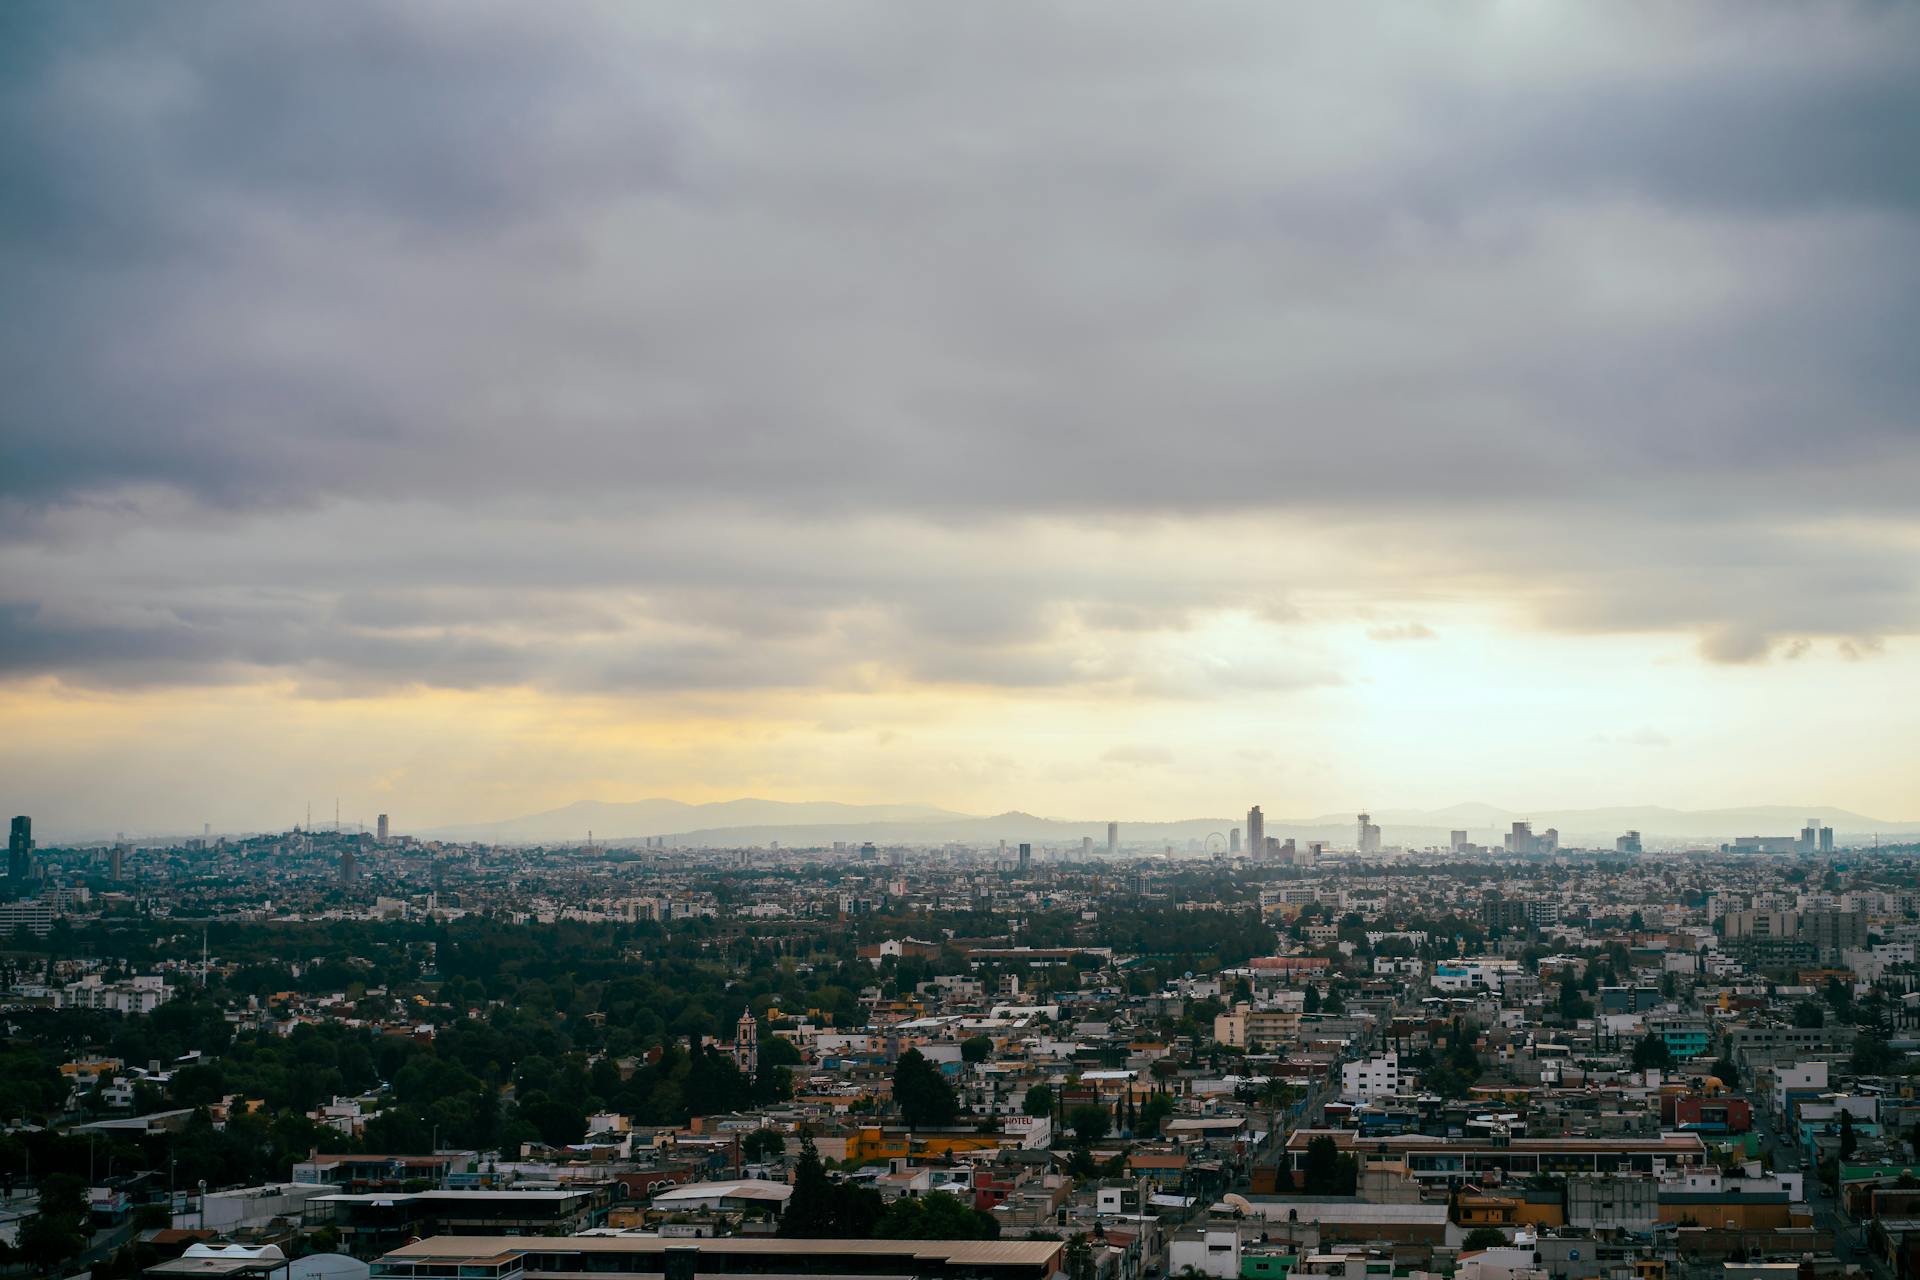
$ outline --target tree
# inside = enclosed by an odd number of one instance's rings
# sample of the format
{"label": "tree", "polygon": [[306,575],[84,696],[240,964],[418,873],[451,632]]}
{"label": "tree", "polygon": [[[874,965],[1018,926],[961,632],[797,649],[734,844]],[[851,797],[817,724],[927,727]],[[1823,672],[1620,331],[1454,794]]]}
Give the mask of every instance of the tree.
{"label": "tree", "polygon": [[1303,1011],[1310,1014],[1321,1012],[1322,1001],[1317,987],[1309,985],[1306,990],[1303,1001]]}
{"label": "tree", "polygon": [[1664,1039],[1650,1031],[1636,1043],[1632,1056],[1632,1063],[1636,1069],[1670,1069],[1673,1064],[1672,1052]]}
{"label": "tree", "polygon": [[1171,1098],[1164,1094],[1156,1094],[1149,1097],[1140,1108],[1135,1130],[1135,1137],[1153,1137],[1158,1135],[1162,1124],[1173,1111],[1173,1103]]}
{"label": "tree", "polygon": [[893,1079],[893,1094],[895,1102],[909,1128],[950,1125],[958,1115],[959,1104],[953,1089],[937,1066],[915,1048],[910,1048],[897,1061]]}
{"label": "tree", "polygon": [[1737,1089],[1741,1078],[1738,1067],[1730,1058],[1722,1057],[1715,1061],[1711,1069],[1712,1075],[1720,1080],[1728,1089]]}
{"label": "tree", "polygon": [[1111,1113],[1102,1105],[1095,1103],[1076,1105],[1069,1113],[1068,1122],[1079,1142],[1084,1145],[1095,1143],[1107,1136],[1111,1127]]}
{"label": "tree", "polygon": [[1094,1280],[1095,1271],[1091,1246],[1084,1233],[1075,1233],[1068,1241],[1063,1252],[1064,1269],[1067,1280]]}
{"label": "tree", "polygon": [[760,1042],[759,1065],[763,1072],[777,1067],[802,1065],[803,1060],[802,1052],[789,1039],[779,1036],[772,1036]]}
{"label": "tree", "polygon": [[921,1197],[902,1197],[889,1206],[872,1228],[873,1237],[883,1239],[973,1240],[998,1238],[1000,1224],[991,1214],[974,1209],[952,1194],[944,1191],[932,1191]]}
{"label": "tree", "polygon": [[785,1138],[777,1129],[762,1127],[747,1134],[742,1140],[742,1153],[748,1160],[759,1161],[779,1157],[785,1151]]}
{"label": "tree", "polygon": [[1578,986],[1570,979],[1560,983],[1558,999],[1558,1011],[1563,1021],[1573,1023],[1593,1015],[1594,1009],[1592,1004],[1582,996]]}
{"label": "tree", "polygon": [[1799,1029],[1818,1029],[1824,1027],[1826,1016],[1822,1005],[1810,1000],[1798,1002],[1793,1011],[1793,1026]]}
{"label": "tree", "polygon": [[1892,1049],[1884,1039],[1872,1032],[1861,1032],[1856,1039],[1850,1062],[1850,1069],[1857,1075],[1875,1075],[1884,1074],[1892,1070],[1900,1060],[1900,1055]]}
{"label": "tree", "polygon": [[1338,1147],[1330,1136],[1322,1135],[1314,1138],[1308,1143],[1304,1167],[1304,1189],[1307,1195],[1332,1195],[1338,1179]]}
{"label": "tree", "polygon": [[1328,991],[1322,1003],[1322,1011],[1331,1015],[1341,1015],[1344,1011],[1344,1004],[1338,987],[1329,983]]}
{"label": "tree", "polygon": [[798,1161],[795,1167],[793,1189],[781,1219],[780,1234],[793,1237],[822,1238],[832,1235],[834,1208],[834,1190],[810,1133],[803,1133]]}
{"label": "tree", "polygon": [[1838,1020],[1842,1022],[1851,1022],[1855,1020],[1854,995],[1851,985],[1836,978],[1828,978],[1824,992],[1826,1000],[1832,1007]]}
{"label": "tree", "polygon": [[983,1062],[992,1054],[992,1040],[983,1034],[971,1037],[961,1043],[962,1061],[969,1065],[973,1065]]}
{"label": "tree", "polygon": [[1494,1227],[1483,1226],[1474,1228],[1466,1237],[1462,1246],[1464,1250],[1478,1250],[1505,1246],[1509,1241],[1504,1232]]}
{"label": "tree", "polygon": [[1023,1099],[1022,1108],[1025,1115],[1036,1118],[1051,1115],[1055,1104],[1054,1090],[1048,1084],[1036,1084],[1028,1089]]}
{"label": "tree", "polygon": [[54,1173],[41,1180],[38,1212],[20,1227],[18,1249],[23,1258],[45,1274],[53,1274],[59,1265],[85,1248],[88,1238],[88,1202],[85,1184],[72,1174]]}
{"label": "tree", "polygon": [[780,1234],[792,1238],[865,1238],[870,1236],[884,1209],[878,1191],[834,1181],[827,1174],[810,1133],[803,1133],[791,1194],[780,1222]]}
{"label": "tree", "polygon": [[1841,1114],[1838,1153],[1840,1160],[1844,1161],[1851,1158],[1857,1149],[1858,1142],[1854,1127],[1852,1112],[1843,1110]]}

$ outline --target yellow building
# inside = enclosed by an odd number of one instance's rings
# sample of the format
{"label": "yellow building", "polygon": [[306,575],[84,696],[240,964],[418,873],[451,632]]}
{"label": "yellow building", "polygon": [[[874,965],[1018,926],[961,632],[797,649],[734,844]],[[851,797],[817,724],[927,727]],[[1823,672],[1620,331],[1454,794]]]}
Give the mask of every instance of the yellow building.
{"label": "yellow building", "polygon": [[932,1159],[969,1152],[997,1150],[1002,1145],[997,1135],[967,1132],[951,1133],[921,1133],[900,1129],[885,1129],[877,1126],[861,1129],[847,1140],[847,1158],[862,1164],[899,1158]]}

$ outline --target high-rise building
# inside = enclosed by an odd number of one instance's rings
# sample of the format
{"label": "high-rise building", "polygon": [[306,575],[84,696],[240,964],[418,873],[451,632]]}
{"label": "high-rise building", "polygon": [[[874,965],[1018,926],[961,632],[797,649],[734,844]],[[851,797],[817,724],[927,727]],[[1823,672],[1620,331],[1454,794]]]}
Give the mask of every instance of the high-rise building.
{"label": "high-rise building", "polygon": [[358,880],[359,868],[356,848],[350,844],[342,852],[338,873],[341,885],[349,885]]}
{"label": "high-rise building", "polygon": [[1256,805],[1249,810],[1246,824],[1248,849],[1257,856],[1265,849],[1264,818],[1260,806]]}
{"label": "high-rise building", "polygon": [[1082,837],[1081,848],[1082,861],[1090,861],[1093,856],[1093,840],[1091,836]]}
{"label": "high-rise building", "polygon": [[1639,854],[1643,852],[1643,845],[1641,833],[1637,830],[1630,830],[1616,840],[1616,852],[1624,854]]}
{"label": "high-rise building", "polygon": [[1107,825],[1107,852],[1110,856],[1118,853],[1119,824],[1111,820]]}
{"label": "high-rise building", "polygon": [[126,845],[117,843],[110,849],[109,860],[109,876],[110,880],[117,882],[124,878],[124,861],[126,850]]}
{"label": "high-rise building", "polygon": [[1018,847],[1018,870],[1023,875],[1029,873],[1031,861],[1031,844],[1022,842]]}
{"label": "high-rise building", "polygon": [[1523,854],[1551,854],[1559,849],[1559,834],[1556,828],[1549,828],[1538,836],[1532,831],[1530,822],[1515,821],[1504,839],[1505,850],[1510,853]]}
{"label": "high-rise building", "polygon": [[383,843],[389,840],[389,815],[382,813],[377,816],[377,839]]}
{"label": "high-rise building", "polygon": [[1229,852],[1233,854],[1239,854],[1242,848],[1241,829],[1237,827],[1230,830],[1229,837]]}
{"label": "high-rise building", "polygon": [[1357,815],[1357,836],[1356,849],[1363,854],[1371,854],[1379,852],[1381,845],[1381,829],[1379,825],[1372,822],[1370,814],[1364,812]]}
{"label": "high-rise building", "polygon": [[1450,842],[1449,847],[1451,852],[1458,853],[1464,850],[1469,845],[1469,834],[1467,830],[1455,829],[1450,832]]}
{"label": "high-rise building", "polygon": [[1823,958],[1837,958],[1840,952],[1848,949],[1865,947],[1867,943],[1866,914],[1860,911],[1816,910],[1799,913],[1799,935],[1802,940],[1813,943],[1820,951]]}
{"label": "high-rise building", "polygon": [[28,815],[13,816],[10,827],[8,870],[9,879],[17,883],[26,881],[30,877],[32,847],[31,820]]}
{"label": "high-rise building", "polygon": [[1821,825],[1817,818],[1809,817],[1801,831],[1797,843],[1797,851],[1803,853],[1832,853],[1834,848],[1833,832],[1831,827]]}
{"label": "high-rise building", "polygon": [[1512,928],[1524,927],[1527,922],[1527,903],[1523,900],[1494,894],[1483,899],[1481,910],[1482,921],[1489,927]]}

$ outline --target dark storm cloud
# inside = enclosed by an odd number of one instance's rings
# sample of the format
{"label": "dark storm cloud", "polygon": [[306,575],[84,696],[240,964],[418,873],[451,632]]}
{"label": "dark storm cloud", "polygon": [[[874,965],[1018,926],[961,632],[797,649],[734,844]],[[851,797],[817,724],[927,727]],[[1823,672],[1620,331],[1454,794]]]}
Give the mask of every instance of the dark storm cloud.
{"label": "dark storm cloud", "polygon": [[[1132,678],[1113,650],[1223,606],[1291,613],[1283,577],[1154,567],[1022,566],[1019,519],[1186,521],[1218,511],[1314,518],[1355,544],[1415,542],[1430,574],[1539,595],[1548,626],[1696,630],[1710,659],[1746,660],[1799,633],[1869,636],[1910,629],[1920,310],[1920,11],[1897,5],[1492,10],[837,7],[818,11],[406,5],[104,7],[21,4],[0,14],[0,383],[0,529],[24,574],[0,589],[3,669],[157,680],[274,667],[341,682],[756,687],[847,679],[878,658],[913,678],[1025,686]],[[884,557],[789,527],[800,516],[979,528],[982,562]],[[368,500],[408,503],[406,521],[364,539],[327,517]],[[1882,523],[1882,534],[1836,538],[1805,520],[1827,510]],[[317,542],[273,538],[279,513],[311,513]],[[486,531],[503,509],[521,535],[508,545]],[[1060,637],[1106,635],[1091,659]]]}

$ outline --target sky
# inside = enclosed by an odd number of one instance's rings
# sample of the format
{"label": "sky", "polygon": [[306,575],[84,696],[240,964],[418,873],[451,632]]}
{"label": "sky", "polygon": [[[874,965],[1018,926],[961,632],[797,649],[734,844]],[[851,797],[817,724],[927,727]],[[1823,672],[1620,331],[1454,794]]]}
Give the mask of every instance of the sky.
{"label": "sky", "polygon": [[22,2],[0,20],[0,801],[54,832],[271,829],[319,812],[410,828],[502,818],[582,799],[828,799],[1137,819],[1417,806],[1826,803],[1894,819],[1920,816],[1920,6],[1887,3],[1041,4],[66,4]]}

